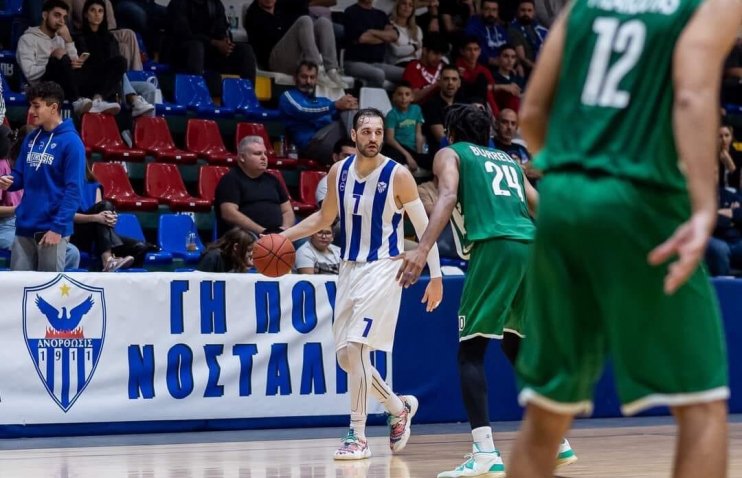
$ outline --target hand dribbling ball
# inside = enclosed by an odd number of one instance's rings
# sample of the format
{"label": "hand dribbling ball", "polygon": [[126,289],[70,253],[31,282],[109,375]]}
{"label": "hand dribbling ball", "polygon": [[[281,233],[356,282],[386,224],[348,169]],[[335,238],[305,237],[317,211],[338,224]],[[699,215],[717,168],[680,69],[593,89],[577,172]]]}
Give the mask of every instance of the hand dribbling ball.
{"label": "hand dribbling ball", "polygon": [[252,255],[254,266],[258,272],[269,277],[279,277],[288,273],[292,270],[295,258],[295,250],[293,244],[285,237],[279,234],[268,234],[260,237],[255,244]]}

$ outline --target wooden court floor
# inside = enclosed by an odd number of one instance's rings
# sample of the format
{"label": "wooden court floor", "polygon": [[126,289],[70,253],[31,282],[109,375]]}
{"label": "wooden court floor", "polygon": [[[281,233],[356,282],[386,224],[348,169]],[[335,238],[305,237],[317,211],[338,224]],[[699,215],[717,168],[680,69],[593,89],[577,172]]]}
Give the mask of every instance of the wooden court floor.
{"label": "wooden court floor", "polygon": [[[328,436],[342,434],[339,429],[247,432],[223,432],[103,437],[0,440],[0,477],[27,478],[45,477],[64,478],[408,478],[435,477],[438,472],[452,468],[460,462],[470,446],[470,437],[464,424],[460,425],[418,426],[406,449],[399,455],[391,456],[382,427],[371,428],[370,446],[374,455],[371,459],[353,462],[335,462],[330,458],[339,440]],[[609,420],[584,421],[568,436],[579,457],[579,462],[557,471],[557,477],[669,478],[675,430],[668,419]],[[730,426],[730,478],[742,478],[742,419],[732,418]],[[495,433],[495,440],[506,461],[515,435],[515,423],[496,428],[512,430]]]}

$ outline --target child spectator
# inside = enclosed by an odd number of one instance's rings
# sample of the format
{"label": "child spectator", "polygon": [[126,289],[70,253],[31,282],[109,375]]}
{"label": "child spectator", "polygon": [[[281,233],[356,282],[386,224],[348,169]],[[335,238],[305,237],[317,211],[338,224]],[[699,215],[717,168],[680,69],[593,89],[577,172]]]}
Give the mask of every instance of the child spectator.
{"label": "child spectator", "polygon": [[412,88],[409,83],[402,81],[394,90],[392,99],[393,107],[386,116],[386,122],[384,139],[385,145],[383,153],[401,164],[406,164],[412,173],[417,171],[420,159],[422,155],[425,139],[422,133],[422,125],[424,121],[421,109],[417,104],[412,104],[413,98]]}

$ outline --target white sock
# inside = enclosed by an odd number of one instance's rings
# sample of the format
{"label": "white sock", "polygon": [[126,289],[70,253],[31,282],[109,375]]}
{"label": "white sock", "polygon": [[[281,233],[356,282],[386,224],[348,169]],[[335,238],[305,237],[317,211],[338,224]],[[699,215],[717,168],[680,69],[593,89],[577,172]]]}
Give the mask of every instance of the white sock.
{"label": "white sock", "polygon": [[495,448],[492,436],[492,429],[488,426],[480,427],[472,430],[472,435],[474,443],[479,451],[484,452],[493,452]]}
{"label": "white sock", "polygon": [[356,437],[366,442],[365,427],[366,429],[366,415],[364,414],[351,413],[350,427],[353,431]]}

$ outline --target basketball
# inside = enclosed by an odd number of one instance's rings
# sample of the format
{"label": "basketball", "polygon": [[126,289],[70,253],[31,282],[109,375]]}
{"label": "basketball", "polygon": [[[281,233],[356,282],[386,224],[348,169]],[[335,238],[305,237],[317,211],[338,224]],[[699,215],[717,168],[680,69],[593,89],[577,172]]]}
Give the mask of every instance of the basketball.
{"label": "basketball", "polygon": [[268,234],[260,237],[256,243],[253,250],[253,262],[257,271],[264,275],[271,277],[279,277],[290,272],[294,264],[295,256],[295,250],[291,241],[279,234]]}

